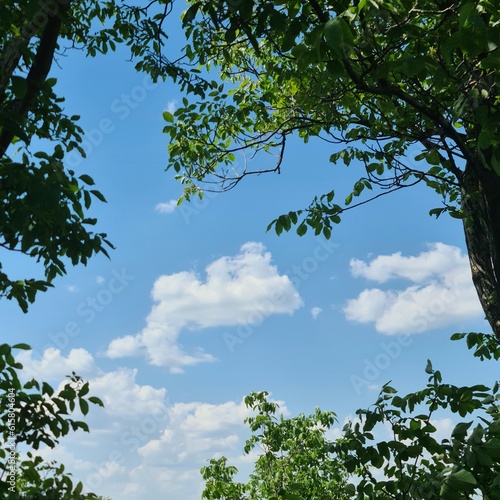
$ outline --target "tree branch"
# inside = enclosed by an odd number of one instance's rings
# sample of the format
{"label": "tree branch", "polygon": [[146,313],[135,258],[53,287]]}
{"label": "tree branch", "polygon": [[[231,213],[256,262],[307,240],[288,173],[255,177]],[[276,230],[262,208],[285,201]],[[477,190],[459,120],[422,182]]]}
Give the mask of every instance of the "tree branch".
{"label": "tree branch", "polygon": [[364,79],[358,76],[347,58],[343,58],[342,62],[349,76],[358,89],[368,92],[374,95],[387,96],[393,96],[400,99],[417,111],[428,118],[446,134],[451,139],[455,142],[467,160],[473,163],[475,162],[475,158],[471,151],[464,143],[461,136],[450,123],[446,121],[442,115],[438,111],[429,108],[418,101],[399,87],[391,84],[387,81],[383,79],[379,80],[379,85],[373,86],[366,84]]}
{"label": "tree branch", "polygon": [[[22,99],[17,99],[12,102],[8,112],[16,115],[15,121],[20,121],[24,120],[40,92],[42,84],[46,79],[50,70],[62,24],[63,19],[69,8],[70,0],[59,0],[57,3],[57,9],[47,12],[48,8],[44,3],[41,7],[41,13],[45,23],[39,23],[43,29],[38,48],[26,80],[26,92]],[[0,136],[0,159],[5,153],[15,136],[15,133],[12,127],[5,127]],[[12,69],[10,74],[1,74],[0,78],[10,78],[18,63],[20,55],[16,58],[16,53],[5,62],[7,69]],[[17,64],[12,68],[13,61]]]}
{"label": "tree branch", "polygon": [[322,23],[326,23],[329,19],[329,18],[323,11],[319,5],[316,0],[309,0],[309,3],[314,11],[318,17],[318,18]]}

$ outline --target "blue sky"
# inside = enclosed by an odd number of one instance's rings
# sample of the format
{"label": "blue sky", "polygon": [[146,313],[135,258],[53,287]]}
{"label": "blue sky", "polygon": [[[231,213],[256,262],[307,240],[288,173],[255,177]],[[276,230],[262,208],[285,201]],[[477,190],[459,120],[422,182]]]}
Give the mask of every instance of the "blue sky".
{"label": "blue sky", "polygon": [[[123,52],[90,59],[77,52],[61,59],[55,72],[68,114],[80,114],[86,137],[87,159],[69,159],[78,174],[89,173],[108,200],[108,204],[95,203],[90,212],[99,219],[98,230],[105,231],[116,246],[109,260],[99,255],[86,267],[70,268],[55,288],[40,296],[25,316],[13,302],[0,302],[4,341],[30,343],[34,351],[20,357],[28,373],[57,385],[73,370],[91,382],[92,393],[105,400],[106,409],[94,408],[88,418],[91,434],[78,433],[63,440],[56,450],[41,450],[45,457],[62,461],[89,490],[123,500],[147,498],[181,500],[199,499],[202,486],[199,470],[210,457],[223,455],[244,471],[250,466],[242,452],[246,431],[243,420],[247,413],[241,400],[251,391],[268,390],[289,415],[313,412],[316,406],[337,412],[340,426],[356,409],[373,403],[381,386],[390,380],[404,393],[422,387],[426,383],[425,365],[428,358],[442,371],[445,381],[459,385],[473,382],[494,383],[494,365],[476,361],[462,344],[448,341],[454,331],[488,331],[471,282],[460,221],[444,217],[436,221],[426,215],[440,200],[423,187],[401,191],[346,214],[329,241],[311,236],[265,233],[266,225],[281,213],[305,207],[313,197],[333,187],[344,197],[360,172],[359,166],[343,167],[329,164],[330,146],[312,140],[307,146],[292,140],[280,174],[249,178],[234,190],[177,207],[174,203],[182,189],[166,169],[168,139],[163,133],[162,111],[173,110],[182,97],[171,82],[153,85],[147,77],[136,73]],[[6,265],[23,273],[41,269],[4,254]],[[436,422],[443,433],[453,425],[447,414]]]}

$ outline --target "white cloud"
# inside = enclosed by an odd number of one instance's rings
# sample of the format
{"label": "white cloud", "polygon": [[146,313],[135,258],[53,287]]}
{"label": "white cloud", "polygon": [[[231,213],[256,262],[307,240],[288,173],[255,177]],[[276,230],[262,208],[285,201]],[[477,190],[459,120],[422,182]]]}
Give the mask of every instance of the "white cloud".
{"label": "white cloud", "polygon": [[137,369],[120,368],[114,371],[105,372],[97,366],[91,353],[82,348],[72,349],[67,356],[62,355],[59,349],[47,348],[40,359],[33,359],[33,351],[22,351],[16,354],[16,358],[23,366],[23,378],[32,378],[53,382],[58,381],[61,385],[67,382],[66,376],[73,372],[90,382],[91,394],[99,397],[103,400],[106,414],[117,416],[128,416],[133,415],[137,417],[165,413],[166,405],[166,389],[156,389],[148,385],[140,385],[136,384]]}
{"label": "white cloud", "polygon": [[148,385],[138,385],[136,382],[137,370],[122,368],[114,371],[106,373],[101,376],[92,379],[90,384],[92,393],[103,399],[105,410],[109,415],[121,417],[132,415],[138,416],[143,415],[155,415],[165,412],[166,391],[164,388],[160,389],[156,389]]}
{"label": "white cloud", "polygon": [[[230,464],[237,463],[240,470],[251,470],[256,456],[254,452],[251,456],[251,461],[246,455],[242,455],[245,439],[249,438],[249,431],[244,421],[251,413],[242,400],[240,402],[228,401],[217,405],[204,402],[174,403],[166,411],[166,419],[157,437],[151,437],[132,451],[138,459],[137,465],[130,468],[120,484],[114,483],[114,489],[109,491],[119,498],[128,500],[146,498],[163,498],[164,492],[168,491],[170,500],[194,500],[200,498],[204,485],[199,471],[202,466],[207,465],[209,459],[227,456]],[[284,414],[288,413],[286,406],[278,401]]]}
{"label": "white cloud", "polygon": [[72,349],[66,358],[62,355],[60,350],[55,348],[47,348],[43,353],[40,359],[33,359],[33,350],[23,351],[16,354],[16,358],[23,366],[23,375],[28,378],[33,378],[42,379],[50,381],[55,380],[60,380],[74,371],[79,375],[83,377],[95,374],[97,369],[92,355],[86,350],[82,348]]}
{"label": "white cloud", "polygon": [[431,419],[430,422],[436,429],[435,435],[433,434],[434,439],[440,442],[445,439],[449,439],[455,426],[455,424],[451,419],[446,417],[447,418],[435,419]]}
{"label": "white cloud", "polygon": [[166,111],[171,112],[169,113],[174,113],[177,107],[177,102],[176,100],[172,100],[167,102]]}
{"label": "white cloud", "polygon": [[[94,373],[85,378],[90,382],[90,395],[100,397],[105,403],[105,409],[92,405],[85,419],[90,429],[90,433],[78,431],[63,437],[54,449],[41,448],[38,453],[47,460],[55,460],[65,465],[67,471],[72,473],[75,481],[83,481],[84,491],[122,500],[161,499],[167,491],[169,500],[196,500],[200,498],[204,485],[199,470],[213,457],[227,456],[230,464],[236,463],[243,474],[251,472],[258,450],[247,456],[242,454],[244,444],[250,433],[244,419],[251,413],[242,400],[211,403],[201,401],[168,403],[166,388],[139,384],[137,370],[123,368],[106,372],[96,365],[92,355],[82,349],[75,349],[65,356],[55,349],[47,349],[43,354],[39,374],[44,379],[48,376],[52,379],[75,363],[75,368],[92,369]],[[288,416],[289,412],[282,401],[272,400],[278,403],[283,414]],[[30,354],[21,353],[28,364],[32,362]],[[70,417],[80,420],[78,412]]]}
{"label": "white cloud", "polygon": [[96,277],[96,283],[98,284],[102,284],[106,282],[104,281],[106,281],[104,277],[99,275],[99,276]]}
{"label": "white cloud", "polygon": [[276,267],[271,264],[271,254],[259,243],[250,242],[243,245],[238,255],[231,257],[225,256],[213,262],[206,267],[206,279],[202,280],[194,272],[180,272],[175,274],[162,276],[156,280],[152,292],[153,306],[144,329],[136,335],[129,335],[113,340],[108,347],[107,355],[112,358],[130,356],[145,355],[151,364],[169,367],[172,373],[182,372],[183,367],[203,362],[214,361],[214,357],[200,349],[190,354],[185,353],[177,341],[181,330],[193,330],[202,328],[251,324],[257,315],[267,317],[273,314],[291,314],[303,304],[300,297],[288,276],[279,274]]}
{"label": "white cloud", "polygon": [[412,256],[406,257],[401,255],[401,252],[397,252],[391,255],[382,255],[377,257],[368,263],[357,259],[352,259],[350,262],[352,276],[365,278],[382,283],[395,278],[404,278],[417,283],[424,283],[430,279],[439,277],[455,269],[457,266],[461,268],[469,266],[467,255],[463,255],[459,248],[438,242],[429,245],[429,251],[420,253],[418,256]]}
{"label": "white cloud", "polygon": [[324,435],[325,439],[332,442],[337,440],[343,437],[344,435],[342,428],[338,427],[330,427],[332,428],[326,430]]}
{"label": "white cloud", "polygon": [[314,320],[317,319],[317,318],[322,311],[323,311],[322,308],[318,307],[313,307],[310,312]]}
{"label": "white cloud", "polygon": [[389,255],[379,256],[369,262],[352,259],[350,265],[353,276],[366,278],[383,284],[392,279],[405,279],[413,283],[406,288],[383,290],[379,288],[364,289],[355,299],[349,300],[343,310],[348,320],[361,323],[374,323],[378,332],[391,335],[402,333],[415,333],[455,324],[465,321],[478,319],[482,312],[471,278],[468,258],[459,248],[441,243],[429,244],[429,250],[416,256],[402,256],[400,252]]}
{"label": "white cloud", "polygon": [[74,293],[80,290],[79,289],[76,285],[69,285],[68,284],[67,289],[70,293]]}
{"label": "white cloud", "polygon": [[245,428],[244,419],[251,413],[242,400],[239,404],[231,401],[217,405],[199,402],[183,403],[177,403],[168,409],[168,424],[159,438],[151,440],[138,450],[139,454],[144,458],[146,463],[158,465],[169,465],[193,462],[200,462],[208,459],[216,450],[217,454],[240,451],[241,445],[239,433]]}
{"label": "white cloud", "polygon": [[159,212],[160,213],[164,213],[169,214],[174,212],[177,207],[178,200],[171,200],[163,203],[159,203],[155,206],[155,210]]}

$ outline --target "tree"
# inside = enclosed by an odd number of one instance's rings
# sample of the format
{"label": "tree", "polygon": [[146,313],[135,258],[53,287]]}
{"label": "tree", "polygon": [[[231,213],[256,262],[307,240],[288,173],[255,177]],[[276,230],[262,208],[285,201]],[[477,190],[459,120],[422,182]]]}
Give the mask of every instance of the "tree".
{"label": "tree", "polygon": [[255,469],[247,483],[234,482],[233,478],[237,471],[236,467],[228,466],[226,457],[210,460],[210,465],[203,467],[201,472],[206,484],[202,497],[208,500],[224,499],[231,500],[271,498],[291,500],[307,499],[312,500],[338,500],[350,498],[344,491],[346,474],[343,463],[330,453],[330,444],[324,434],[336,422],[335,413],[318,410],[311,416],[300,415],[286,420],[279,412],[279,404],[269,401],[267,392],[249,394],[245,399],[245,405],[257,413],[246,420],[253,434],[247,442],[244,451],[248,454],[257,447],[260,455],[255,464]]}
{"label": "tree", "polygon": [[[247,483],[238,483],[232,480],[238,469],[227,464],[227,458],[212,459],[201,472],[206,484],[202,497],[211,500],[273,499],[280,500],[351,498],[356,499],[410,499],[414,500],[435,499],[452,500],[482,498],[491,500],[500,498],[500,399],[498,382],[491,388],[481,385],[459,387],[442,382],[442,374],[428,361],[425,372],[429,375],[428,385],[422,390],[401,397],[389,383],[384,385],[376,402],[369,408],[356,411],[357,418],[344,424],[340,439],[327,440],[323,432],[335,422],[334,414],[317,410],[315,415],[307,417],[277,418],[278,406],[268,400],[268,393],[253,393],[246,398],[247,405],[258,410],[257,416],[247,419],[253,435],[244,447],[247,453],[256,445],[261,446],[261,454]],[[438,441],[435,423],[436,413],[443,409],[468,420],[456,423],[449,438]],[[481,344],[483,357],[499,359],[500,349],[490,341],[495,338],[471,333],[468,337],[469,346]],[[388,428],[391,439],[376,441],[375,432],[385,434]],[[464,336],[456,335],[455,341]]]}
{"label": "tree", "polygon": [[[57,94],[57,80],[49,76],[53,63],[69,50],[83,50],[90,56],[115,50],[118,43],[127,45],[136,61],[136,68],[148,72],[155,80],[159,75],[155,57],[166,36],[158,27],[162,25],[151,11],[154,6],[163,18],[171,9],[170,2],[153,2],[148,6],[119,4],[113,1],[85,0],[21,0],[0,3],[0,248],[41,262],[44,272],[43,279],[14,277],[0,264],[0,297],[16,300],[25,313],[38,292],[48,290],[56,276],[65,274],[68,261],[74,265],[87,263],[89,258],[98,253],[107,254],[112,246],[105,233],[94,233],[88,228],[96,224],[96,220],[86,215],[95,197],[104,203],[105,197],[93,187],[95,181],[87,174],[78,174],[66,165],[66,154],[74,150],[85,157],[82,141],[83,130],[78,124],[79,116],[67,116],[63,108],[64,98]],[[76,499],[100,498],[93,494],[82,494],[83,483],[74,484],[62,465],[47,463],[30,452],[19,463],[14,481],[6,471],[17,460],[16,445],[23,442],[35,450],[43,443],[51,448],[57,445],[58,438],[78,429],[89,430],[87,424],[67,417],[78,406],[85,416],[91,403],[103,406],[98,398],[87,396],[90,386],[74,374],[58,394],[49,384],[34,379],[22,385],[18,373],[23,367],[12,356],[12,348],[28,349],[26,344],[4,345],[0,346],[0,388],[4,394],[0,400],[0,429],[3,443],[11,448],[10,452],[0,448],[0,482],[1,498],[52,499]],[[10,399],[16,403],[15,409],[9,407]],[[162,69],[168,74],[168,63]],[[16,441],[10,440],[15,430]]]}
{"label": "tree", "polygon": [[[137,61],[136,67],[155,78],[171,76],[190,94],[201,98],[192,104],[186,99],[174,115],[165,112],[166,132],[171,136],[170,165],[185,185],[185,198],[202,193],[203,186],[231,189],[246,176],[267,171],[279,172],[284,164],[287,138],[295,134],[305,142],[319,138],[332,143],[331,163],[362,164],[363,172],[344,202],[336,202],[334,189],[315,198],[309,207],[280,216],[271,225],[278,234],[296,225],[299,236],[309,229],[328,238],[344,212],[368,201],[352,201],[374,187],[380,191],[370,199],[423,182],[441,196],[443,205],[430,212],[438,217],[443,211],[462,220],[476,289],[494,336],[467,336],[477,355],[491,351],[492,340],[500,342],[500,245],[498,78],[500,26],[500,12],[494,0],[360,0],[352,3],[345,0],[220,1],[192,0],[183,20],[188,38],[183,60],[172,63],[161,53],[166,35],[161,27],[172,6],[169,0],[154,0],[144,7],[93,0],[25,0],[0,5],[0,246],[43,262],[44,279],[19,279],[0,271],[0,296],[17,299],[23,310],[65,270],[65,263],[80,264],[110,247],[105,235],[88,230],[96,221],[85,215],[94,198],[105,200],[88,175],[78,175],[65,165],[65,154],[75,149],[83,155],[78,117],[65,115],[55,81],[48,76],[57,54],[77,47],[90,55],[115,49],[117,43],[126,43]],[[354,429],[342,446],[332,446],[331,452],[350,454],[363,479],[359,493],[394,495],[387,484],[382,492],[365,472],[368,461],[374,466],[393,457],[408,464],[401,446],[371,447],[368,455],[362,453],[372,424],[396,421],[410,439],[422,431],[415,446],[432,454],[440,450],[453,466],[451,470],[398,468],[385,470],[402,478],[437,480],[444,498],[471,493],[472,485],[487,485],[481,491],[496,499],[497,467],[484,470],[497,460],[496,387],[455,388],[443,385],[430,366],[431,385],[422,396],[421,402],[439,402],[461,411],[494,409],[492,419],[468,441],[466,422],[455,434],[451,450],[426,438],[432,430],[425,419],[396,414],[414,408],[415,396],[396,399],[388,385],[381,397],[393,406],[376,406],[375,415],[362,413],[370,423]],[[271,154],[259,169],[235,173],[231,167],[238,154],[246,152]],[[30,418],[50,426],[53,421],[50,404],[42,413],[30,412]],[[60,435],[69,430],[70,422],[63,417],[52,424]],[[42,404],[50,391],[43,383],[35,404]],[[0,373],[12,373],[9,357]],[[216,67],[219,75],[212,81],[207,72]],[[415,146],[421,150],[412,160],[408,155]],[[40,436],[53,439],[39,427]]]}
{"label": "tree", "polygon": [[[384,385],[376,402],[369,409],[356,411],[359,421],[350,422],[343,428],[344,436],[332,445],[332,451],[345,461],[346,470],[359,478],[358,484],[349,486],[354,498],[466,499],[471,498],[500,498],[500,424],[498,382],[492,388],[482,385],[460,387],[443,383],[441,373],[433,368],[429,360],[425,372],[429,374],[429,381],[425,389],[400,398],[395,389],[388,384]],[[471,420],[457,423],[448,438],[438,442],[432,418],[441,408]],[[376,426],[388,426],[393,437],[386,441],[375,442],[373,431]],[[378,478],[375,469],[381,469],[383,476]]]}
{"label": "tree", "polygon": [[[98,252],[107,255],[111,245],[105,233],[95,233],[90,229],[97,221],[86,214],[95,198],[105,203],[105,197],[94,187],[94,180],[87,174],[78,174],[67,165],[67,153],[76,151],[85,158],[82,142],[83,130],[78,124],[79,116],[67,116],[63,106],[64,98],[57,94],[57,80],[50,77],[51,66],[69,50],[82,50],[91,56],[115,50],[119,43],[128,46],[138,69],[147,72],[155,81],[160,75],[156,58],[167,35],[160,30],[162,20],[171,11],[171,3],[159,1],[146,6],[96,0],[21,0],[0,3],[0,248],[41,262],[44,272],[43,278],[21,278],[5,270],[4,259],[0,259],[0,297],[16,300],[25,313],[38,292],[47,290],[57,276],[65,273],[68,260],[72,265],[85,264]],[[11,444],[11,454],[0,449],[0,488],[2,498],[51,499],[76,499],[100,498],[93,494],[83,494],[83,483],[74,484],[62,464],[46,463],[30,452],[19,461],[14,485],[7,471],[13,459],[17,459],[16,449],[17,443],[24,443],[36,450],[42,443],[50,447],[57,446],[58,438],[78,429],[89,430],[87,424],[67,417],[78,406],[85,416],[91,403],[103,406],[98,398],[87,396],[90,386],[74,374],[58,394],[48,383],[34,380],[21,384],[18,373],[23,368],[11,355],[12,348],[27,349],[27,344],[0,347],[0,388],[6,396],[0,399],[0,427],[3,445]],[[175,74],[175,65],[162,61],[162,74]],[[17,405],[13,411],[8,405],[11,394]],[[16,441],[9,440],[12,426],[16,433]]]}
{"label": "tree", "polygon": [[15,360],[12,350],[17,349],[27,350],[31,348],[25,344],[18,344],[12,347],[3,343],[0,347],[0,390],[2,394],[0,401],[0,433],[2,445],[0,452],[0,492],[5,499],[16,499],[20,498],[33,499],[53,499],[84,500],[98,497],[94,494],[83,494],[83,484],[80,482],[74,485],[64,466],[53,463],[44,463],[41,457],[28,452],[26,457],[20,457],[17,451],[17,446],[24,443],[35,451],[43,444],[52,449],[57,445],[59,438],[79,429],[89,433],[89,428],[86,423],[68,417],[78,407],[83,415],[87,414],[91,404],[103,406],[102,400],[94,396],[89,396],[89,383],[84,381],[74,373],[68,377],[69,381],[57,392],[46,382],[41,383],[33,378],[22,384],[20,376],[23,365]]}
{"label": "tree", "polygon": [[98,252],[106,255],[112,246],[105,233],[94,233],[88,228],[96,224],[96,220],[86,215],[94,198],[105,202],[104,196],[93,187],[94,180],[86,174],[78,175],[65,164],[67,153],[74,150],[85,157],[82,141],[83,130],[78,125],[79,116],[66,116],[63,106],[64,98],[56,94],[56,79],[48,77],[53,61],[70,49],[83,50],[92,56],[114,50],[119,42],[128,45],[138,68],[149,72],[155,80],[158,76],[152,45],[158,49],[165,37],[149,9],[156,6],[165,16],[171,8],[169,2],[160,6],[154,2],[148,7],[124,5],[96,0],[22,0],[18,2],[1,2],[0,11],[0,248],[22,254],[43,264],[44,279],[11,277],[0,265],[0,297],[16,299],[25,313],[39,291],[45,291],[57,276],[65,273],[67,260],[74,265],[87,263],[89,258]]}
{"label": "tree", "polygon": [[[192,0],[183,20],[188,41],[184,50],[186,67],[193,67],[192,81],[180,80],[184,89],[201,97],[187,100],[173,113],[165,113],[165,132],[171,137],[169,168],[175,170],[185,187],[184,198],[203,193],[203,189],[229,190],[250,174],[280,171],[285,163],[286,139],[296,135],[305,142],[317,137],[332,144],[331,163],[356,164],[361,171],[359,179],[343,203],[336,200],[334,188],[314,198],[309,207],[282,215],[270,224],[278,234],[295,226],[300,236],[310,229],[329,238],[333,224],[339,223],[344,212],[379,197],[423,182],[440,196],[443,205],[430,211],[436,217],[447,211],[452,217],[462,219],[475,287],[489,324],[500,343],[500,121],[499,117],[500,11],[493,0],[357,0],[286,0],[275,2],[241,0],[222,2]],[[253,156],[269,152],[269,160],[262,160],[256,170],[246,164],[241,173],[231,168],[237,156],[247,152]],[[375,188],[376,192],[369,198],[355,203],[355,198]],[[219,78],[211,80],[208,71],[215,69]],[[416,147],[420,154],[408,157]]]}
{"label": "tree", "polygon": [[76,123],[78,116],[66,117],[60,104],[64,101],[54,93],[55,79],[49,79],[48,75],[58,46],[59,37],[73,39],[86,28],[75,18],[69,0],[47,0],[40,2],[3,3],[0,9],[0,141],[0,172],[2,180],[0,185],[1,213],[0,222],[1,248],[19,252],[43,262],[45,279],[26,279],[12,278],[2,271],[0,275],[0,296],[16,299],[25,312],[38,291],[45,291],[56,276],[65,273],[64,257],[68,258],[73,264],[85,264],[92,254],[106,251],[106,234],[94,234],[86,229],[96,221],[84,216],[83,205],[89,209],[93,195],[104,201],[102,194],[95,190],[87,191],[82,185],[93,185],[93,180],[88,176],[75,177],[75,172],[64,167],[64,153],[75,149],[85,155],[80,145],[82,130]]}

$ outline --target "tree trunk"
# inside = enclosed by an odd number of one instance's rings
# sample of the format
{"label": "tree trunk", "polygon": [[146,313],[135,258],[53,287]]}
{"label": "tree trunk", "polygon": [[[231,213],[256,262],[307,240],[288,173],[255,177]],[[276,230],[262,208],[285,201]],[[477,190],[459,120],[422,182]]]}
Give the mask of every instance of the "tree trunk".
{"label": "tree trunk", "polygon": [[29,41],[36,32],[40,32],[40,41],[28,74],[26,78],[26,92],[22,98],[14,100],[5,106],[4,112],[5,116],[5,122],[0,134],[0,159],[4,155],[15,136],[15,127],[26,118],[30,109],[40,92],[41,86],[48,76],[52,63],[63,21],[68,11],[71,0],[46,0],[38,2],[40,9],[29,24],[23,29],[22,35],[13,39],[0,56],[0,104],[4,105],[3,100],[3,89],[7,85],[19,62],[23,49],[26,50]]}
{"label": "tree trunk", "polygon": [[461,180],[462,202],[462,208],[466,216],[463,221],[466,243],[468,250],[473,282],[486,317],[499,343],[500,343],[500,194],[500,177],[492,170],[486,170],[478,160],[477,164],[468,163]]}

